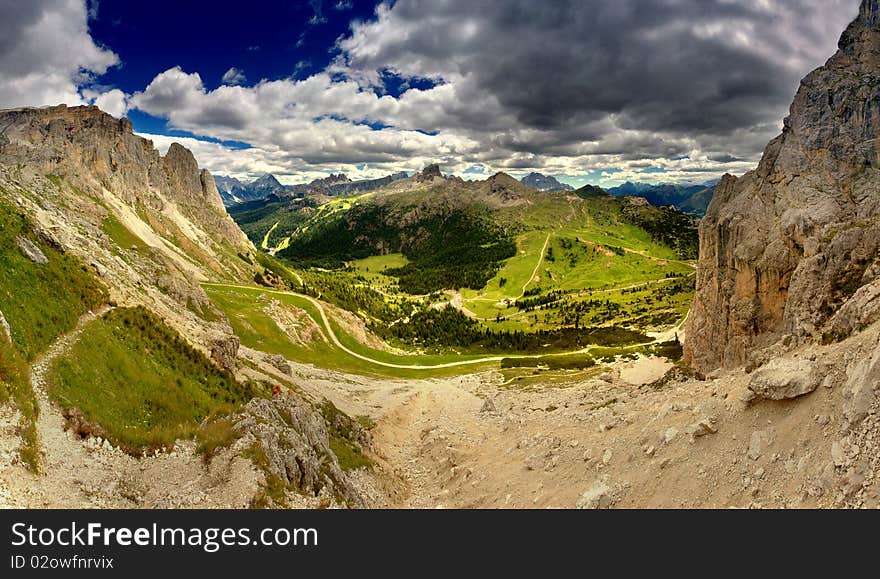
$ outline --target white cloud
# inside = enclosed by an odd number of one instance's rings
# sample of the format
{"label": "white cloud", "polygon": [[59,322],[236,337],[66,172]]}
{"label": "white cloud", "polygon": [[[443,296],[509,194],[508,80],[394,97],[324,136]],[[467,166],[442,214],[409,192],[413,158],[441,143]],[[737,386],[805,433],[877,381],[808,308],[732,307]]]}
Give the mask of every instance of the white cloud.
{"label": "white cloud", "polygon": [[119,62],[118,57],[111,51],[96,45],[88,33],[88,12],[85,0],[30,0],[23,2],[4,0],[0,5],[0,107],[56,105],[63,103],[71,105],[84,104],[85,100],[78,89],[95,76],[100,75]]}
{"label": "white cloud", "polygon": [[92,104],[96,105],[103,111],[117,118],[123,118],[128,110],[128,102],[127,95],[122,91],[118,89],[112,89],[105,92],[101,92],[90,89],[86,89],[82,91],[83,96]]}
{"label": "white cloud", "polygon": [[240,85],[245,83],[247,79],[243,72],[235,67],[231,67],[222,77],[222,82],[227,85]]}
{"label": "white cloud", "polygon": [[[489,172],[538,170],[557,175],[597,175],[607,169],[614,179],[656,176],[672,181],[700,181],[728,172],[741,173],[751,168],[767,141],[776,134],[799,79],[831,54],[840,31],[855,11],[857,0],[677,0],[673,2],[599,2],[590,7],[576,0],[540,3],[529,0],[449,0],[438,2],[399,0],[378,6],[375,20],[353,23],[350,34],[338,41],[339,56],[328,69],[301,80],[263,81],[252,87],[224,86],[208,92],[200,76],[177,67],[158,74],[145,90],[131,97],[132,107],[168,120],[171,126],[202,136],[251,143],[253,150],[232,152],[219,145],[196,144],[201,160],[215,171],[254,175],[272,166],[279,175],[310,174],[317,170],[357,172],[357,166],[368,162],[371,171],[418,170],[422,164],[439,160],[447,171],[460,174],[477,163]],[[389,72],[401,76],[402,94],[384,87]],[[438,85],[422,90],[409,88],[411,78],[433,79]],[[312,1],[315,16],[321,17],[322,2]],[[664,173],[643,173],[648,166]]]}

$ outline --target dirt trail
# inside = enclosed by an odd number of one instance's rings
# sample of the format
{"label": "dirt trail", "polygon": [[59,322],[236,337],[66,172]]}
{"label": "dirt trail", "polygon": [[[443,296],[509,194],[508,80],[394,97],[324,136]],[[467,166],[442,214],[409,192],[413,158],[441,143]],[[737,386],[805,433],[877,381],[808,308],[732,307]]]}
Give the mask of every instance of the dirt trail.
{"label": "dirt trail", "polygon": [[[53,362],[67,352],[88,325],[107,313],[111,308],[105,307],[81,317],[75,329],[56,340],[31,366],[31,380],[40,409],[37,425],[41,452],[41,471],[39,475],[30,472],[9,453],[4,453],[0,462],[0,508],[119,508],[154,507],[166,508],[202,506],[207,507],[246,507],[258,487],[249,462],[238,459],[205,468],[192,442],[180,443],[173,452],[137,459],[98,439],[81,440],[64,429],[65,421],[60,410],[50,399],[47,392],[48,376]],[[0,414],[0,449],[18,446],[13,422],[17,416],[6,408]]]}
{"label": "dirt trail", "polygon": [[528,286],[532,284],[537,276],[540,268],[543,262],[551,239],[553,235],[553,233],[548,234],[539,256],[539,259],[530,277],[523,287],[520,296],[514,299],[518,300],[521,299],[525,296]]}
{"label": "dirt trail", "polygon": [[[684,381],[659,389],[646,387],[670,367],[654,358],[614,365],[605,376],[558,387],[502,387],[500,373],[437,382],[433,387],[419,387],[394,398],[385,397],[373,437],[379,455],[395,468],[407,491],[389,505],[402,508],[567,508],[605,506],[636,508],[809,508],[847,505],[851,497],[840,494],[835,479],[829,473],[838,428],[830,418],[838,410],[842,393],[824,388],[794,404],[748,403],[742,400],[750,377],[739,371],[706,382]],[[865,506],[880,504],[880,486],[876,486],[875,499],[866,499]]]}

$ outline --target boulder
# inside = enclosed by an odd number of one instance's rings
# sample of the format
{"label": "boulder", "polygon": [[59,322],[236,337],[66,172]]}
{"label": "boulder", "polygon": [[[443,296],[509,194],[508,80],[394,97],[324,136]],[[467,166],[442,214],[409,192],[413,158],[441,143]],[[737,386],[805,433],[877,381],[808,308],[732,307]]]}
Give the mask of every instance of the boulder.
{"label": "boulder", "polygon": [[48,259],[39,248],[26,238],[21,237],[17,237],[16,240],[19,248],[24,255],[33,262],[42,265],[48,264]]}
{"label": "boulder", "polygon": [[265,358],[267,363],[278,370],[282,373],[289,376],[292,375],[292,368],[290,364],[283,356],[277,355],[270,355]]}
{"label": "boulder", "polygon": [[11,329],[1,310],[0,310],[0,330],[10,343],[12,342]]}
{"label": "boulder", "polygon": [[236,369],[236,361],[237,355],[240,345],[240,339],[235,336],[226,336],[212,340],[210,344],[211,359],[221,367],[231,372]]}
{"label": "boulder", "polygon": [[581,495],[576,504],[577,509],[594,510],[607,509],[611,507],[613,503],[612,489],[603,481],[596,481],[592,486]]}
{"label": "boulder", "polygon": [[850,426],[854,426],[862,422],[868,415],[876,397],[876,392],[880,387],[880,344],[878,344],[872,353],[857,362],[849,369],[845,386],[844,418]]}
{"label": "boulder", "polygon": [[771,400],[779,400],[794,399],[814,392],[822,382],[822,377],[815,362],[802,359],[779,359],[771,362],[753,373],[748,388],[759,398]]}

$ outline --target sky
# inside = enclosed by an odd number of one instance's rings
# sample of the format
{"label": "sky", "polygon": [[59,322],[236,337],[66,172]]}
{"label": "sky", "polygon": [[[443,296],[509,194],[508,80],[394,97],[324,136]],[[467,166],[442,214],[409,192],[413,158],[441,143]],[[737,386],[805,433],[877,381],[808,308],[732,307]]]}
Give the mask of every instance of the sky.
{"label": "sky", "polygon": [[0,107],[95,104],[113,116],[131,118],[135,129],[164,152],[176,140],[193,151],[201,165],[213,173],[251,179],[269,171],[289,185],[342,171],[354,179],[373,178],[399,171],[415,172],[437,161],[445,173],[479,180],[502,170],[518,177],[536,170],[571,184],[611,186],[625,181],[697,183],[753,169],[768,141],[778,133],[801,78],[833,55],[840,33],[858,12],[859,0],[358,0],[250,0],[243,2],[180,0],[0,0]]}

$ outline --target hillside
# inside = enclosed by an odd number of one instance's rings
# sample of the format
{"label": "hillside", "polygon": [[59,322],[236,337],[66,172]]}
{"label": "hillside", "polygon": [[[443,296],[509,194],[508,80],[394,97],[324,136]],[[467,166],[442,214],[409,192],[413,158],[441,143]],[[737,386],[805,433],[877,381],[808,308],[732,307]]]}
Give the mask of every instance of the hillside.
{"label": "hillside", "polygon": [[[322,400],[294,392],[295,385],[272,377],[272,370],[241,364],[240,342],[224,314],[201,287],[203,282],[250,283],[260,270],[257,251],[226,213],[212,176],[198,167],[191,152],[174,143],[163,157],[149,141],[133,134],[130,122],[113,118],[95,107],[0,110],[0,340],[0,449],[2,505],[42,495],[46,505],[160,506],[205,500],[218,506],[283,505],[299,493],[312,493],[300,503],[360,506],[364,501],[343,472],[353,460],[362,465],[360,429],[350,425],[343,436],[335,431],[348,417],[322,414]],[[161,469],[186,475],[191,494],[177,498],[177,482],[150,472],[164,463]],[[285,461],[298,462],[301,471],[280,471],[277,465]],[[270,436],[288,440],[284,449],[268,442]],[[222,456],[211,473],[203,462]],[[285,400],[273,399],[272,392],[288,393]],[[332,448],[344,454],[341,464]]]}
{"label": "hillside", "polygon": [[705,215],[714,194],[715,184],[704,184],[692,185],[663,183],[654,185],[628,182],[622,185],[608,189],[608,193],[617,196],[633,196],[646,198],[652,205],[659,207],[672,206],[684,213],[697,217]]}
{"label": "hillside", "polygon": [[502,173],[485,181],[471,182],[443,176],[435,165],[412,177],[367,194],[327,201],[272,199],[270,203],[244,205],[232,215],[261,247],[300,272],[289,288],[318,295],[360,316],[375,332],[398,346],[494,352],[533,352],[542,346],[564,351],[588,343],[612,344],[614,340],[589,329],[611,326],[638,342],[644,330],[674,326],[686,315],[694,268],[687,261],[696,257],[696,222],[669,208],[656,208],[637,198],[613,198],[600,189],[588,188],[575,192],[540,192]]}

